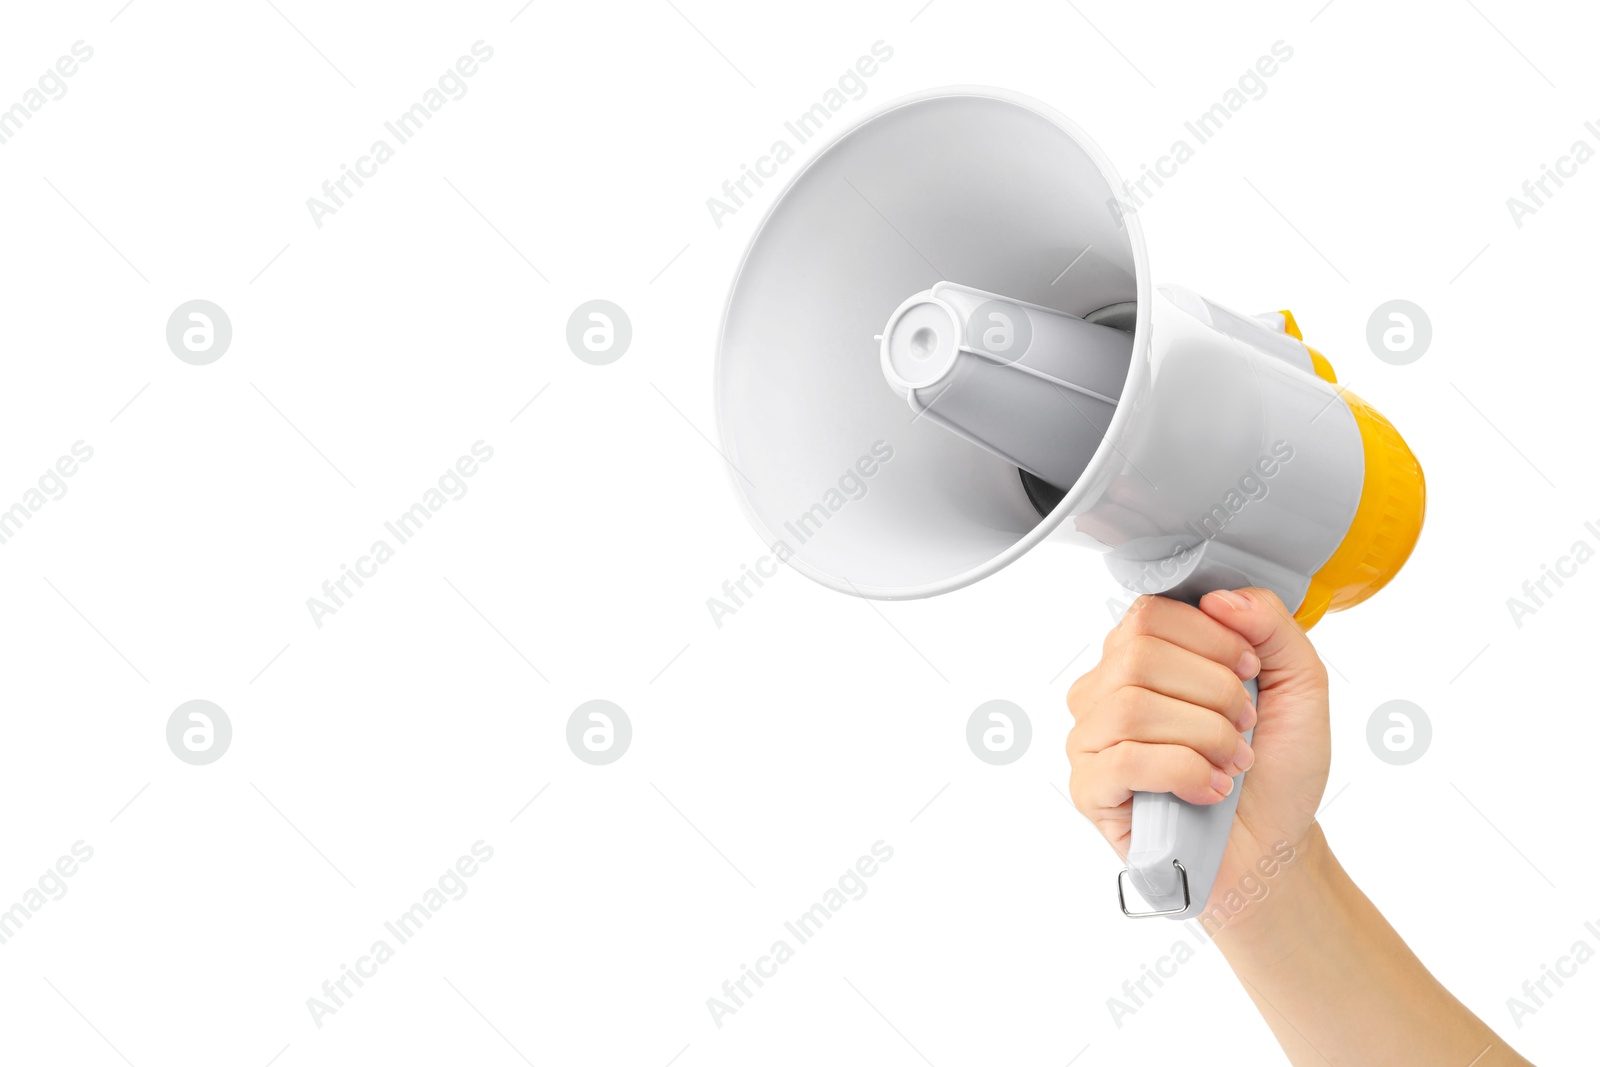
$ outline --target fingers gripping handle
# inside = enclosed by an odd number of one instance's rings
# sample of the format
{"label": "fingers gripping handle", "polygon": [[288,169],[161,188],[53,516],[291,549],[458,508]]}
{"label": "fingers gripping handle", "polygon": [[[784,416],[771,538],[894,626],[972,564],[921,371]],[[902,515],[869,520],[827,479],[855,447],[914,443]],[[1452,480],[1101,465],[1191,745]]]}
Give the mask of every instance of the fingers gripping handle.
{"label": "fingers gripping handle", "polygon": [[[1181,920],[1201,913],[1212,891],[1241,793],[1245,774],[1239,774],[1229,795],[1216,805],[1192,805],[1169,793],[1135,792],[1133,799],[1130,846],[1127,857],[1127,870],[1119,874],[1119,897],[1125,914],[1136,918],[1160,915]],[[1145,901],[1145,910],[1127,899],[1123,889],[1125,875]],[[1258,698],[1258,682],[1254,678],[1243,683],[1252,701]],[[1249,742],[1254,730],[1243,735]]]}

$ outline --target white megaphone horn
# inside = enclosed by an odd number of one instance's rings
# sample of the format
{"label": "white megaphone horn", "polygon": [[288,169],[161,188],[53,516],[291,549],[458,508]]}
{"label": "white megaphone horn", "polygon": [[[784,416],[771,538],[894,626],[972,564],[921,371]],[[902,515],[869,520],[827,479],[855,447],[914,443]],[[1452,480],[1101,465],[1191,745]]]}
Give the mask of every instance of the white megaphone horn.
{"label": "white megaphone horn", "polygon": [[[935,90],[891,104],[842,134],[792,179],[757,230],[730,291],[715,376],[720,434],[749,520],[792,566],[828,587],[860,596],[901,600],[951,591],[996,571],[1048,537],[1099,550],[1124,588],[1194,602],[1211,590],[1260,585],[1277,593],[1302,625],[1367,598],[1398,572],[1420,535],[1425,495],[1421,468],[1393,426],[1366,403],[1336,386],[1329,362],[1305,344],[1287,311],[1248,318],[1172,285],[1152,288],[1138,219],[1119,202],[1122,185],[1101,152],[1072,124],[1040,103],[990,88]],[[1226,801],[1197,807],[1168,794],[1135,794],[1127,871],[1149,908],[1127,914],[1196,915],[1209,897],[1242,788],[1242,774]],[[830,490],[853,468],[870,488],[854,500]]]}

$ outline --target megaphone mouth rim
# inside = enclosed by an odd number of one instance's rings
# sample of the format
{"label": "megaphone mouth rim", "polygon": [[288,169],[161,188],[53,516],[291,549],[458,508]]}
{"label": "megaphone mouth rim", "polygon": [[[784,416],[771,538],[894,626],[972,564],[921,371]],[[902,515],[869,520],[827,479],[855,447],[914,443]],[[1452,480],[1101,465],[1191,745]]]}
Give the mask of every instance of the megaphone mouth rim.
{"label": "megaphone mouth rim", "polygon": [[[890,100],[830,137],[798,170],[763,213],[747,241],[728,288],[718,328],[712,386],[717,437],[729,469],[725,473],[747,519],[769,545],[778,541],[740,483],[743,478],[728,455],[727,409],[720,396],[724,380],[725,341],[736,295],[749,261],[772,219],[813,167],[851,137],[897,110],[934,100],[966,97],[993,100],[1031,112],[1063,131],[1095,165],[1113,198],[1125,187],[1115,167],[1093,139],[1062,113],[1035,98],[996,86],[959,84],[926,89]],[[820,569],[793,553],[784,562],[816,582],[834,590],[867,599],[904,600],[925,598],[959,590],[1004,568],[1051,536],[1095,491],[1094,484],[1108,467],[1117,451],[1116,441],[1132,417],[1132,403],[1118,403],[1107,428],[1082,474],[1053,509],[1023,536],[988,560],[949,577],[910,586],[860,585],[843,575]],[[1135,213],[1119,210],[1117,218],[1128,240],[1134,268],[1136,315],[1132,354],[1122,393],[1123,398],[1137,396],[1150,372],[1145,354],[1149,351],[1152,285],[1142,228]]]}

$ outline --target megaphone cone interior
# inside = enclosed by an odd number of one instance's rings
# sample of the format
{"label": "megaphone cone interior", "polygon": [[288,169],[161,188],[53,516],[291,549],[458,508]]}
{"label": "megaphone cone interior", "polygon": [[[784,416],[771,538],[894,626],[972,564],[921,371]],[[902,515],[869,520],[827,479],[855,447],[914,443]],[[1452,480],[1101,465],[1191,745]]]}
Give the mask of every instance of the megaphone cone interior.
{"label": "megaphone cone interior", "polygon": [[[1108,169],[1087,141],[1056,121],[999,95],[937,94],[893,106],[849,131],[812,161],[775,203],[748,252],[730,296],[719,354],[717,389],[721,436],[749,515],[768,543],[785,547],[791,564],[820,582],[846,592],[885,598],[919,597],[957,588],[997,569],[1046,537],[1066,511],[1042,521],[1020,482],[1017,465],[918,415],[884,378],[877,338],[899,306],[944,280],[1079,319],[1101,308],[1137,303],[1148,289],[1136,229],[1123,227],[1106,209]],[[1113,413],[1093,431],[1080,471],[1101,444]],[[1121,366],[1107,377],[1121,385],[1133,343],[1125,339]]]}
{"label": "megaphone cone interior", "polygon": [[1305,623],[1368,596],[1399,569],[1421,529],[1421,472],[1393,428],[1370,408],[1334,388],[1328,362],[1302,342],[1292,315],[1242,316],[1175,286],[1152,290],[1138,218],[1121,204],[1115,171],[1080,130],[1041,104],[994,89],[951,89],[896,102],[844,133],[796,176],[758,228],[730,293],[717,365],[718,419],[736,485],[754,526],[791,565],[826,585],[861,596],[907,599],[952,590],[993,572],[1048,537],[1103,551],[1113,573],[1129,590],[1194,598],[1211,588],[1259,583],[1277,591]]}

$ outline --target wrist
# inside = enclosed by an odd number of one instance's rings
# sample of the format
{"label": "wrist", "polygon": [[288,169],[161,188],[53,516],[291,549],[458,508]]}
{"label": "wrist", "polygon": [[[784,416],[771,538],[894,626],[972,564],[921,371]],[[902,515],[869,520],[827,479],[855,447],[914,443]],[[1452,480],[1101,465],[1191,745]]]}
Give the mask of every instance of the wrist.
{"label": "wrist", "polygon": [[1265,882],[1266,892],[1214,934],[1215,943],[1236,968],[1244,963],[1254,968],[1282,963],[1304,945],[1315,942],[1321,931],[1328,928],[1343,910],[1343,889],[1349,879],[1334,856],[1319,825],[1313,822],[1286,860],[1280,863],[1276,876]]}

